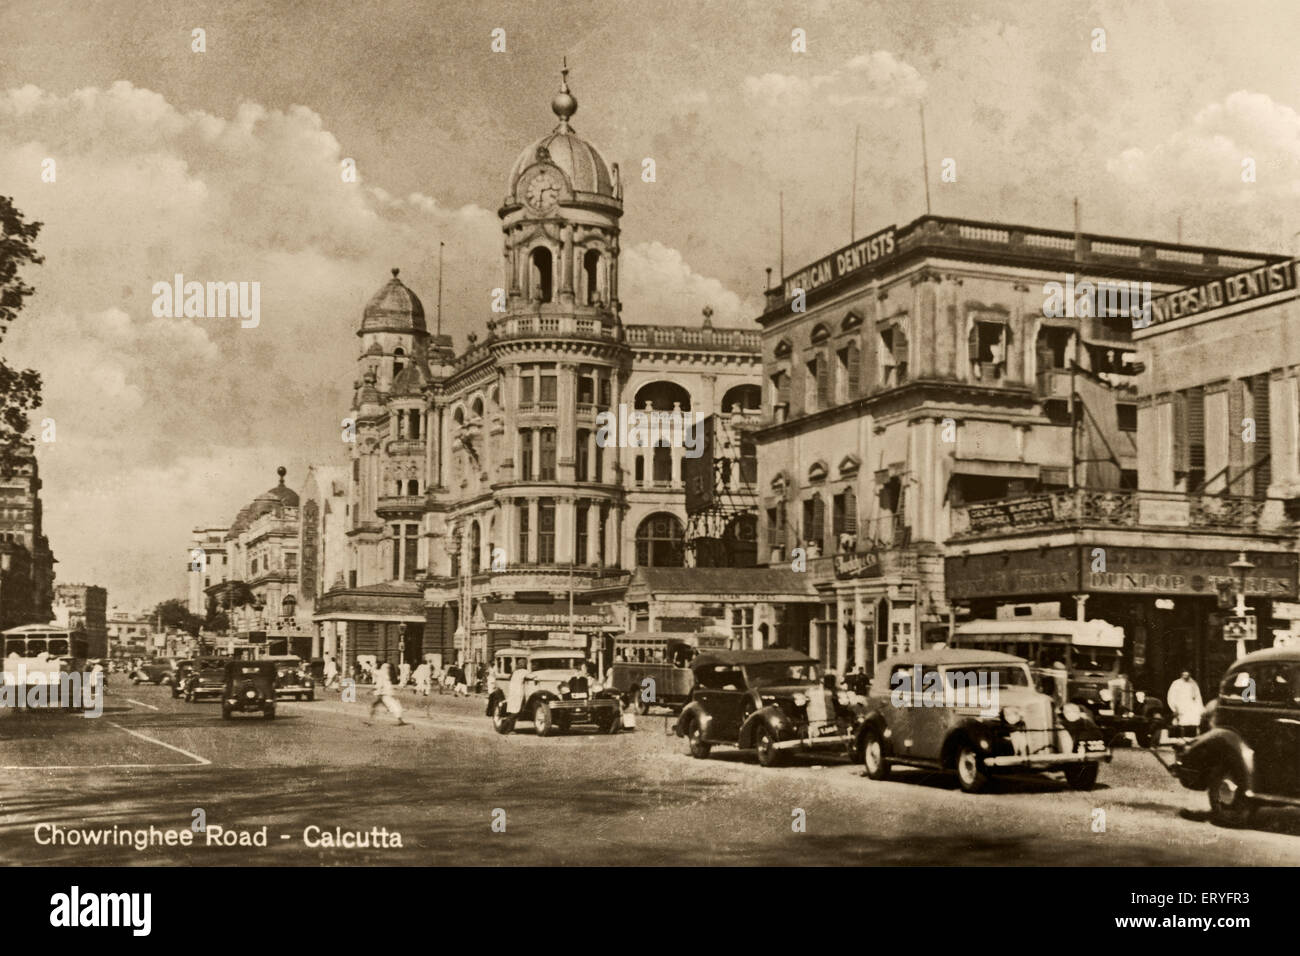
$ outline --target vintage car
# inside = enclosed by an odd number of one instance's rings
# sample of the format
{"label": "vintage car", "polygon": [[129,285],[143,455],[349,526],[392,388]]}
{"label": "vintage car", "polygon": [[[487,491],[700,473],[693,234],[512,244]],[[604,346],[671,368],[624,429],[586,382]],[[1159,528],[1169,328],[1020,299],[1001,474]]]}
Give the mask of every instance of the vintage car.
{"label": "vintage car", "polygon": [[196,662],[192,660],[181,660],[176,662],[174,676],[171,682],[171,695],[173,699],[179,698],[183,695],[186,684]]}
{"label": "vintage car", "polygon": [[182,683],[182,692],[185,700],[191,703],[205,697],[221,697],[225,683],[225,670],[226,658],[204,658],[190,662]]}
{"label": "vintage car", "polygon": [[276,716],[276,689],[277,669],[274,661],[262,660],[230,660],[225,663],[224,682],[222,693],[222,719],[231,719],[235,712],[259,711],[269,720]]}
{"label": "vintage car", "polygon": [[644,716],[652,705],[661,705],[677,711],[689,701],[694,679],[690,664],[697,652],[694,634],[645,633],[635,632],[614,638],[614,659],[608,671],[606,684],[623,692],[626,701]]}
{"label": "vintage car", "polygon": [[777,649],[756,650],[715,650],[702,653],[693,660],[694,684],[689,702],[683,709],[675,725],[676,734],[687,739],[691,756],[705,758],[716,744],[755,750],[760,764],[767,768],[778,764],[787,751],[820,748],[840,749],[848,755],[852,728],[859,709],[844,702],[825,683],[818,662],[801,652]]}
{"label": "vintage car", "polygon": [[1035,688],[1027,660],[998,652],[971,649],[939,648],[899,654],[877,665],[864,715],[855,731],[854,753],[862,760],[868,778],[884,781],[893,764],[956,772],[961,789],[972,794],[985,789],[992,774],[1062,770],[1071,789],[1088,790],[1096,784],[1100,763],[1112,760],[1104,735],[1085,708],[1070,702],[1062,704]]}
{"label": "vintage car", "polygon": [[181,659],[158,659],[143,663],[132,672],[131,677],[134,684],[149,683],[176,688],[177,667],[181,663]]}
{"label": "vintage car", "polygon": [[1207,792],[1212,821],[1223,826],[1245,826],[1261,804],[1300,806],[1300,648],[1269,648],[1249,654],[1234,663],[1221,681],[1218,698],[1208,707],[1210,728],[1189,742],[1176,759],[1173,770],[1184,787]]}
{"label": "vintage car", "polygon": [[623,711],[620,694],[589,678],[585,671],[586,655],[582,648],[553,645],[499,647],[495,653],[492,675],[495,685],[487,704],[487,713],[499,734],[511,734],[518,719],[532,720],[537,735],[544,737],[578,724],[593,724],[607,733],[616,733],[622,725]]}
{"label": "vintage car", "polygon": [[1040,690],[1056,697],[1060,703],[1071,702],[1088,709],[1111,743],[1131,731],[1140,747],[1158,743],[1167,720],[1160,698],[1135,689],[1124,664],[1124,629],[1100,619],[1080,621],[1056,617],[1025,616],[994,620],[975,620],[956,625],[949,646],[1004,652],[1027,659]]}
{"label": "vintage car", "polygon": [[275,663],[277,669],[276,690],[278,699],[296,699],[315,700],[315,691],[316,683],[310,672],[309,667],[301,658],[293,655],[283,655],[265,658]]}

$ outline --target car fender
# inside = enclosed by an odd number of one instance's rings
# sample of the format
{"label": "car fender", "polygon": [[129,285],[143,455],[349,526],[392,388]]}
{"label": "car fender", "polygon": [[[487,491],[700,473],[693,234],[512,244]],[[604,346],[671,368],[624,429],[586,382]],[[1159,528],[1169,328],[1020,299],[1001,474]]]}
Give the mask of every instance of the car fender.
{"label": "car fender", "polygon": [[945,739],[939,755],[941,763],[945,768],[955,767],[957,752],[962,743],[971,742],[981,754],[994,755],[994,736],[989,727],[979,720],[972,718],[967,718],[949,732]]}
{"label": "car fender", "polygon": [[746,749],[754,747],[757,734],[761,728],[769,729],[778,740],[788,739],[796,735],[794,725],[778,705],[768,705],[750,714],[742,724],[738,738],[739,748]]}
{"label": "car fender", "polygon": [[852,751],[856,760],[861,755],[864,735],[868,729],[875,730],[880,736],[882,743],[882,751],[884,756],[892,756],[893,752],[892,743],[892,735],[889,731],[887,722],[881,712],[868,710],[861,715],[855,723],[853,731],[853,742]]}
{"label": "car fender", "polygon": [[707,740],[710,736],[712,720],[707,711],[696,701],[691,701],[681,710],[674,728],[674,732],[677,736],[686,737],[685,728],[692,719],[699,721],[703,735]]}
{"label": "car fender", "polygon": [[557,694],[545,689],[536,691],[528,697],[524,705],[521,709],[520,713],[530,713],[534,710],[538,703],[556,701],[560,699]]}
{"label": "car fender", "polygon": [[1229,728],[1214,728],[1192,740],[1180,754],[1174,766],[1175,772],[1183,786],[1196,790],[1204,789],[1208,781],[1208,774],[1218,767],[1227,766],[1239,772],[1247,789],[1254,790],[1255,752],[1238,733]]}

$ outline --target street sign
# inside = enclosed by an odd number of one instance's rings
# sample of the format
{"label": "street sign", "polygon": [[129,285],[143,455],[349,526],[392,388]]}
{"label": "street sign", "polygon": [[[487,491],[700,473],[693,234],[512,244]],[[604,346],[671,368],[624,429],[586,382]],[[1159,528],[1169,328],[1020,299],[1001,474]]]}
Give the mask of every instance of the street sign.
{"label": "street sign", "polygon": [[1223,636],[1225,640],[1242,641],[1253,641],[1257,640],[1256,619],[1255,615],[1237,616],[1225,617],[1223,628]]}

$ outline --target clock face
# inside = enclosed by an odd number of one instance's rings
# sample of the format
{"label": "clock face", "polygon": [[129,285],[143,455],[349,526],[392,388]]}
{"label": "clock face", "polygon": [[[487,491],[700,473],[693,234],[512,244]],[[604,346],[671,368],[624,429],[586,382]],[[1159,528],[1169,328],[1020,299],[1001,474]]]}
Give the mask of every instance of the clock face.
{"label": "clock face", "polygon": [[529,205],[538,210],[548,209],[554,206],[558,200],[562,187],[562,183],[559,177],[553,170],[544,169],[532,176],[526,188],[525,197]]}

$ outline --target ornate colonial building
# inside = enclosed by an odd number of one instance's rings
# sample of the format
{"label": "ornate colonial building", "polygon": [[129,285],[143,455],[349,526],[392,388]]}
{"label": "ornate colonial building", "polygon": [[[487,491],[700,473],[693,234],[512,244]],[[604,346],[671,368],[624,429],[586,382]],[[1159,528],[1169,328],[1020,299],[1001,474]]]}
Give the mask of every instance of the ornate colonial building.
{"label": "ornate colonial building", "polygon": [[318,598],[314,618],[321,626],[325,650],[350,663],[360,654],[393,660],[437,653],[445,660],[485,660],[501,642],[572,631],[602,655],[608,636],[627,625],[622,597],[633,567],[684,566],[688,560],[682,443],[655,448],[621,447],[619,428],[602,433],[600,412],[618,417],[634,408],[680,419],[722,412],[757,415],[760,375],[758,333],[712,328],[706,306],[701,326],[623,325],[619,289],[619,222],[624,209],[620,173],[569,125],[578,106],[565,81],[551,104],[559,125],[523,150],[508,174],[506,198],[501,206],[503,280],[495,310],[459,352],[448,335],[430,334],[423,305],[396,270],[365,307],[359,330],[358,376],[350,418],[355,427],[347,507],[347,581]]}

